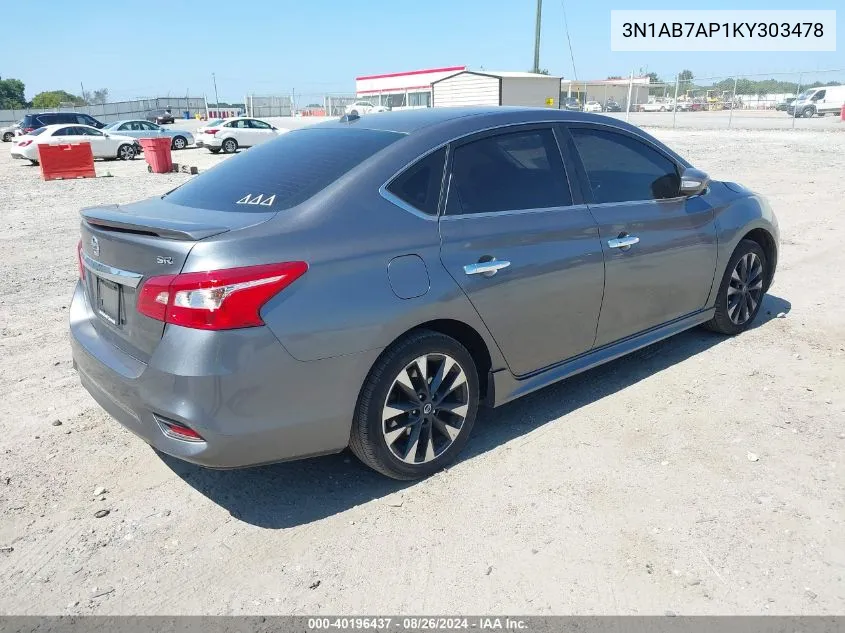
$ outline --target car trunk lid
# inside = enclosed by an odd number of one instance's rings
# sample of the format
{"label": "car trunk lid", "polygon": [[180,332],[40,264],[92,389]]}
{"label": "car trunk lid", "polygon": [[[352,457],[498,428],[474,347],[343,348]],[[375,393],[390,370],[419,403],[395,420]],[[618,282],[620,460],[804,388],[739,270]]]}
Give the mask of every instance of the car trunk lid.
{"label": "car trunk lid", "polygon": [[164,323],[137,312],[137,295],[145,280],[152,276],[177,274],[181,271],[194,245],[202,239],[265,222],[275,215],[273,211],[240,213],[201,210],[172,204],[159,198],[127,205],[111,205],[88,208],[81,211],[81,256],[85,269],[85,290],[95,318],[94,326],[101,336],[126,353],[147,363],[164,332]]}

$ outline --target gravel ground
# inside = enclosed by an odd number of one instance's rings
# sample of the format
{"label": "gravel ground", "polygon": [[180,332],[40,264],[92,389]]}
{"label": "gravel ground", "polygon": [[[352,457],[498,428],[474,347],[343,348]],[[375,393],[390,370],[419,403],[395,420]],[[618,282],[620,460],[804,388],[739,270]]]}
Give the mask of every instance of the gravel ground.
{"label": "gravel ground", "polygon": [[[693,330],[499,409],[483,412],[461,461],[446,472],[412,485],[386,480],[345,454],[245,471],[212,472],[162,458],[107,416],[82,389],[72,368],[67,335],[67,306],[76,277],[77,209],[97,203],[125,202],[163,193],[190,177],[185,175],[149,175],[143,161],[97,163],[98,179],[42,182],[37,169],[0,153],[0,391],[0,607],[3,614],[487,613],[546,614],[828,614],[845,612],[845,392],[845,282],[843,278],[845,135],[819,132],[654,131],[714,177],[740,181],[767,195],[781,220],[781,266],[755,329],[731,339]],[[190,148],[175,159],[205,169],[227,158]]]}

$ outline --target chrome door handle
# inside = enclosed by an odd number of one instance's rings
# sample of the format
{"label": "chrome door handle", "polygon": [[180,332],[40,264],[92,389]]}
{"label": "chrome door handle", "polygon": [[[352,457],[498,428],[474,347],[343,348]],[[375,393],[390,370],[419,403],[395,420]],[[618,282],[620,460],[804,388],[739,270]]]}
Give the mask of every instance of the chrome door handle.
{"label": "chrome door handle", "polygon": [[487,276],[492,276],[499,270],[511,266],[509,261],[495,260],[480,262],[463,266],[466,275],[483,274]]}
{"label": "chrome door handle", "polygon": [[628,248],[636,244],[640,241],[638,237],[634,236],[625,236],[620,238],[609,239],[607,243],[610,248]]}

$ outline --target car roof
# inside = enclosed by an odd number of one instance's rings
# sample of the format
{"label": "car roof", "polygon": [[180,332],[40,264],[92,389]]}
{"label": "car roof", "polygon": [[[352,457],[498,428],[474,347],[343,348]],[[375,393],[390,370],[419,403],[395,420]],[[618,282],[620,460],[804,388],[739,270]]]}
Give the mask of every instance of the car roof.
{"label": "car roof", "polygon": [[495,126],[502,125],[545,121],[596,122],[596,115],[557,109],[536,107],[497,106],[479,107],[465,107],[423,108],[362,115],[349,121],[343,119],[322,124],[326,126],[337,127],[353,126],[361,128],[410,134],[416,131],[433,126],[460,122],[465,123],[470,119],[475,119],[481,129],[486,121]]}
{"label": "car roof", "polygon": [[89,125],[77,123],[63,123],[59,124],[52,124],[41,126],[49,130],[68,127],[82,127],[97,130],[97,128]]}

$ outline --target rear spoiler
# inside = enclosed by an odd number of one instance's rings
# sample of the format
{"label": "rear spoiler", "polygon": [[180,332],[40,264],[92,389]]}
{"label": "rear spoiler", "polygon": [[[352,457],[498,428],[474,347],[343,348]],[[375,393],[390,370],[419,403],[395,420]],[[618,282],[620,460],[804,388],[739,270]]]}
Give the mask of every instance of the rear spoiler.
{"label": "rear spoiler", "polygon": [[81,209],[80,214],[87,224],[103,229],[147,235],[176,240],[195,241],[230,231],[229,227],[194,223],[159,217],[149,217],[127,213],[121,209],[119,205],[108,205]]}

